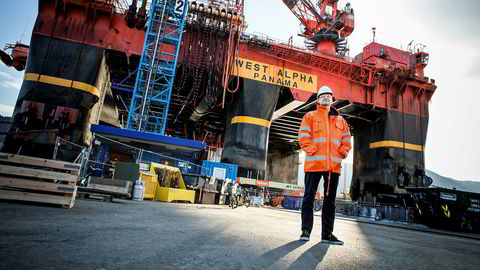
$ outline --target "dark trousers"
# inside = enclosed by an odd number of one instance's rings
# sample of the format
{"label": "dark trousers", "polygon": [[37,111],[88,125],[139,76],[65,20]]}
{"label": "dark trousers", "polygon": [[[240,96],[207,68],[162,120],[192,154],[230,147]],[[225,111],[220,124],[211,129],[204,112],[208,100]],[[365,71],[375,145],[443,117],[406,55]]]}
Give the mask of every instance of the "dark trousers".
{"label": "dark trousers", "polygon": [[305,230],[311,232],[313,226],[314,216],[314,211],[313,206],[318,186],[321,178],[323,177],[324,181],[324,196],[322,210],[322,237],[330,235],[333,231],[335,215],[335,203],[337,188],[339,180],[339,174],[335,173],[330,173],[330,184],[328,180],[329,176],[329,172],[307,172],[305,175],[305,190],[303,199],[301,217],[302,215],[302,231]]}

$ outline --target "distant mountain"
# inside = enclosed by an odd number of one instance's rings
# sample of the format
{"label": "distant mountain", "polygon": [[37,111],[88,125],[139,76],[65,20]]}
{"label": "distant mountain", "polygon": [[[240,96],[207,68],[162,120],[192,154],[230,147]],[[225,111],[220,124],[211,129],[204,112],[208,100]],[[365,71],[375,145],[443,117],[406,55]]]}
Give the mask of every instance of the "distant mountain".
{"label": "distant mountain", "polygon": [[[433,182],[432,186],[434,186],[452,189],[455,188],[458,190],[477,193],[480,193],[480,181],[467,181],[457,180],[447,177],[442,176],[432,171],[427,170],[426,174],[432,178]],[[353,169],[353,164],[345,163],[342,166],[342,171],[340,176],[339,183],[337,190],[337,195],[340,195],[344,190],[348,193],[350,188]],[[323,191],[323,186],[320,186],[321,190]],[[300,184],[303,185],[303,178]],[[303,171],[303,168],[300,169]]]}
{"label": "distant mountain", "polygon": [[450,189],[455,188],[458,190],[466,191],[469,192],[480,193],[480,181],[465,181],[457,180],[447,177],[442,176],[434,172],[427,170],[426,172],[427,176],[429,176],[433,179],[433,183],[432,185],[445,188],[449,188]]}
{"label": "distant mountain", "polygon": [[0,132],[7,132],[13,122],[13,118],[11,117],[4,116],[0,115]]}

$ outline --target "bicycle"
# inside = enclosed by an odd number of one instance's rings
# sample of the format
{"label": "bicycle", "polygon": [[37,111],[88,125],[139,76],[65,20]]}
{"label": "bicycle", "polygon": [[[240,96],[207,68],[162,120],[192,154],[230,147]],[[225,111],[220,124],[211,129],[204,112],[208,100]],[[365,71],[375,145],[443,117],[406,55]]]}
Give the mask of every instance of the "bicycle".
{"label": "bicycle", "polygon": [[230,197],[230,199],[229,206],[233,209],[237,207],[245,205],[248,208],[250,205],[250,197],[245,189],[244,188],[241,192],[241,194],[235,194]]}

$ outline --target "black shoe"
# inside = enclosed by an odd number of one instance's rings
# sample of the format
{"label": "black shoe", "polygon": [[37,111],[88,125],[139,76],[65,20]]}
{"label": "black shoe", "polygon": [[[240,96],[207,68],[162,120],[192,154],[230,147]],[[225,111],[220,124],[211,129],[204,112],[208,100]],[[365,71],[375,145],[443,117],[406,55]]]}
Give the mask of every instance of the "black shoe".
{"label": "black shoe", "polygon": [[344,242],[338,239],[332,234],[328,235],[330,236],[324,237],[322,235],[321,243],[325,243],[335,245],[343,245],[344,243]]}
{"label": "black shoe", "polygon": [[306,230],[304,230],[304,232],[303,230],[299,240],[304,241],[309,241],[310,239],[310,232]]}

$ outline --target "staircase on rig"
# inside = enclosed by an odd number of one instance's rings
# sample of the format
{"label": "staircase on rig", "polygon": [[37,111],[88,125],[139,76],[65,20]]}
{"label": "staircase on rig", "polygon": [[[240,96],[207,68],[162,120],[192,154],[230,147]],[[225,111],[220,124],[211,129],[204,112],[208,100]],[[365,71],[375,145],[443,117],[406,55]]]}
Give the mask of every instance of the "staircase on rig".
{"label": "staircase on rig", "polygon": [[[137,72],[136,80],[133,95],[128,114],[127,128],[134,130],[159,134],[163,135],[165,131],[176,67],[184,26],[185,17],[187,13],[188,6],[186,0],[152,0],[149,14],[148,29],[145,38],[144,47]],[[155,110],[150,109],[155,106]]]}

